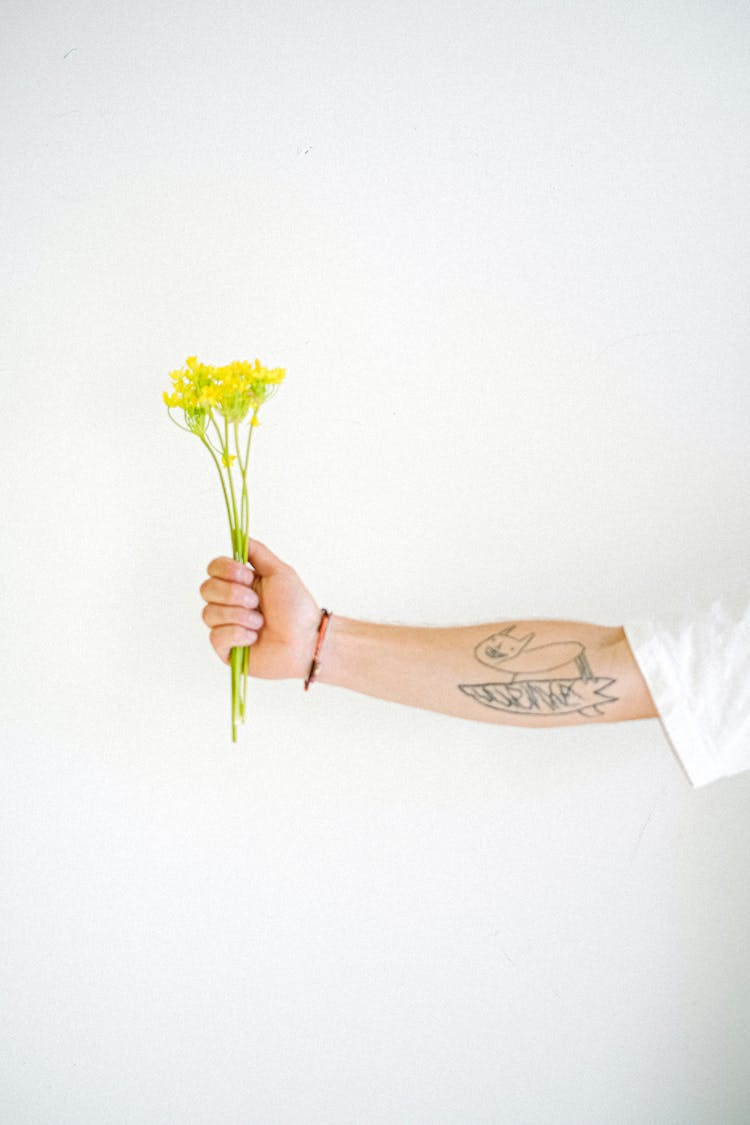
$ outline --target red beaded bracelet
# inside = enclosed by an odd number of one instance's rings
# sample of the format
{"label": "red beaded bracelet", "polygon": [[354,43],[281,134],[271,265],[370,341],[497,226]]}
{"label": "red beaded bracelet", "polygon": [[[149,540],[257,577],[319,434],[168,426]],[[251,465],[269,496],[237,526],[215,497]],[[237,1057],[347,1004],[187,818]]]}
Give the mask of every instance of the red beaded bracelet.
{"label": "red beaded bracelet", "polygon": [[331,614],[327,609],[323,609],[318,631],[315,649],[312,662],[306,679],[304,685],[304,690],[307,691],[311,683],[315,682],[315,678],[318,672],[320,667],[318,659],[323,641],[327,630],[328,624]]}

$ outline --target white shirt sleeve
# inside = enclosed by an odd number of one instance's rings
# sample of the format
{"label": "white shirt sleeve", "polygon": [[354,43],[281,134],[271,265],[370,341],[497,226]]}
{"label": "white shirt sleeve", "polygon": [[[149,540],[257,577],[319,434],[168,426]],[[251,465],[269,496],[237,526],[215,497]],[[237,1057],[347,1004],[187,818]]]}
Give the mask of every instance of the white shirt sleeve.
{"label": "white shirt sleeve", "polygon": [[676,614],[653,620],[634,622],[624,626],[628,641],[656,705],[663,728],[691,783],[697,787],[750,769],[750,592],[746,591],[722,596],[700,612]]}

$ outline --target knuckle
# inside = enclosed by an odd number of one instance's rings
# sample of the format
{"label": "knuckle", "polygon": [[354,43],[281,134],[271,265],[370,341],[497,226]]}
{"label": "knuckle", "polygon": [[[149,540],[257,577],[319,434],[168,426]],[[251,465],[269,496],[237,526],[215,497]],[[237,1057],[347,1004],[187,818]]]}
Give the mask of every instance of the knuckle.
{"label": "knuckle", "polygon": [[207,569],[208,574],[215,579],[221,580],[232,577],[233,560],[223,555],[212,560]]}

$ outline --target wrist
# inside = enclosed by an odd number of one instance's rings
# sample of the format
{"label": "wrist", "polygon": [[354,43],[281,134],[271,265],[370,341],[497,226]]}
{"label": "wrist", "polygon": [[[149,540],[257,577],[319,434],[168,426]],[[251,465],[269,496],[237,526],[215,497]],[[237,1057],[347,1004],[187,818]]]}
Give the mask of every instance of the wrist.
{"label": "wrist", "polygon": [[319,665],[315,680],[319,684],[351,688],[356,686],[356,690],[367,690],[360,682],[366,683],[370,680],[372,672],[369,665],[373,657],[373,644],[378,626],[332,613],[318,660]]}
{"label": "wrist", "polygon": [[358,628],[362,623],[331,612],[325,625],[325,633],[319,646],[318,642],[323,621],[319,610],[316,626],[308,640],[306,662],[301,678],[304,682],[308,678],[314,658],[317,666],[311,684],[325,684],[339,686],[346,686],[346,669],[356,661],[358,646]]}

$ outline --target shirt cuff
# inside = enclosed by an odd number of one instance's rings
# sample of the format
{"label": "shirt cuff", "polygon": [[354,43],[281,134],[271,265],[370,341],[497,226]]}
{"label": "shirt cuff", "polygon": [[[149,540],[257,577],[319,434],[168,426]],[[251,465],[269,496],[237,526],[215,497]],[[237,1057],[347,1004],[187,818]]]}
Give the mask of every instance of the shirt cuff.
{"label": "shirt cuff", "polygon": [[654,631],[653,624],[645,622],[625,625],[624,630],[635,659],[646,681],[659,714],[659,719],[672,748],[692,785],[697,789],[723,777],[716,746],[708,731],[703,728],[699,717],[692,709],[680,679],[678,669],[668,648]]}

